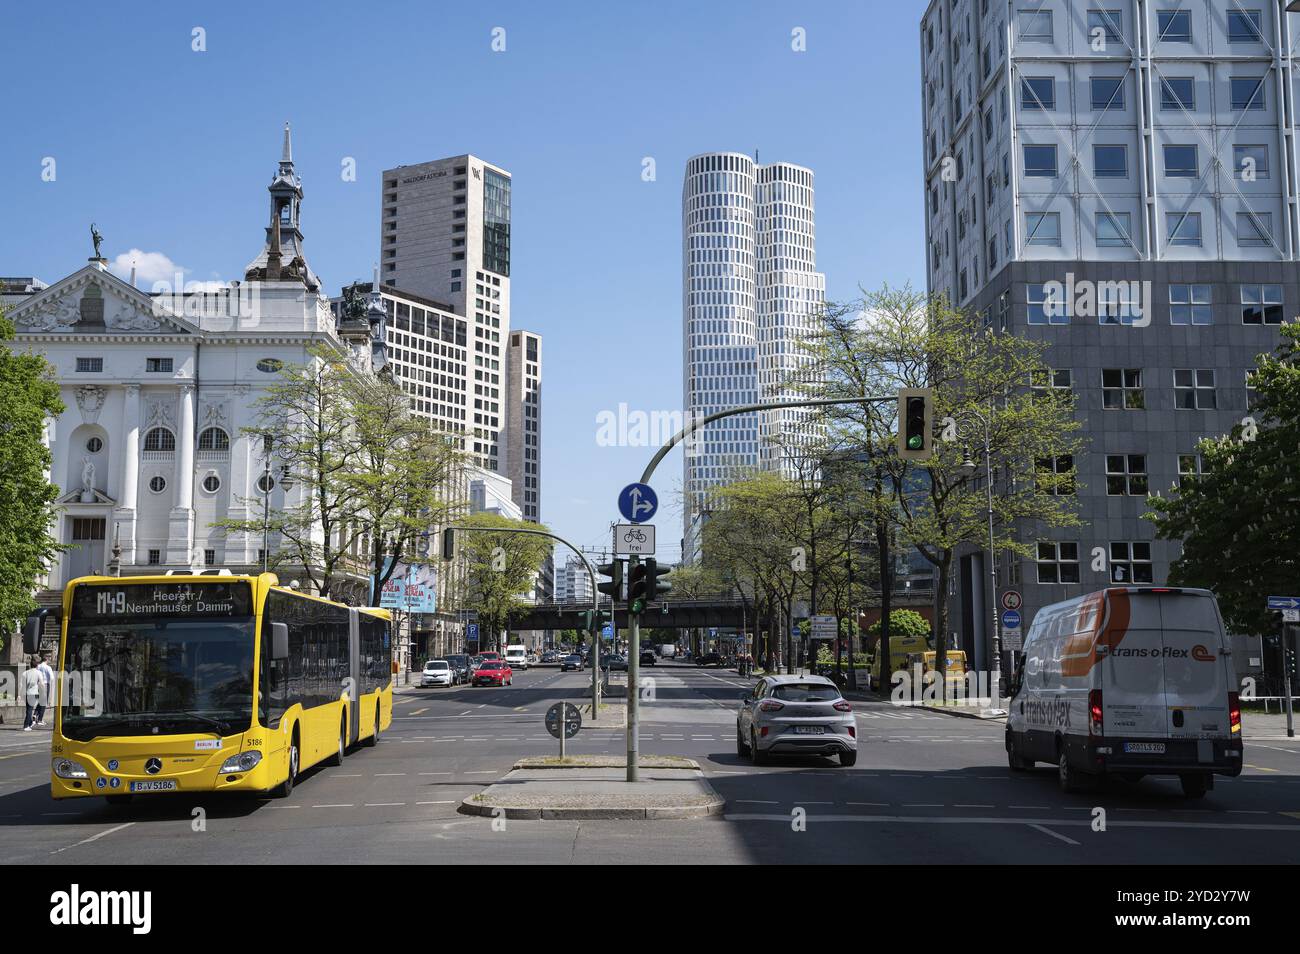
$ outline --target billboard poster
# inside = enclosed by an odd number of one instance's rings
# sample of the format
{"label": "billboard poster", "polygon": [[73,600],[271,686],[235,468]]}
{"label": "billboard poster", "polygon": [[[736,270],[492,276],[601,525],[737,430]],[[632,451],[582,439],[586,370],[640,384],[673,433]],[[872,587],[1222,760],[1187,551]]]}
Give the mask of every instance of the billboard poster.
{"label": "billboard poster", "polygon": [[437,567],[432,565],[415,565],[399,564],[382,588],[379,603],[380,607],[414,613],[431,614],[436,612]]}

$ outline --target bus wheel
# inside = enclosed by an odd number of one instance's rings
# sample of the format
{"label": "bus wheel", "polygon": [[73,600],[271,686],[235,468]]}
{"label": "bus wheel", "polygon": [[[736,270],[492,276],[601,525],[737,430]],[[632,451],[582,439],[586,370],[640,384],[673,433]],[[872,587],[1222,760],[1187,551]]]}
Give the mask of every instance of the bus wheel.
{"label": "bus wheel", "polygon": [[341,721],[336,753],[326,759],[326,764],[335,767],[343,765],[345,753],[346,725],[346,715]]}
{"label": "bus wheel", "polygon": [[280,798],[286,798],[290,796],[293,790],[299,765],[299,739],[296,726],[290,742],[287,776],[284,781],[272,790],[273,797]]}
{"label": "bus wheel", "polygon": [[374,728],[373,734],[369,737],[363,740],[362,744],[368,747],[372,747],[376,745],[379,740],[380,734],[380,716],[378,699],[376,701],[376,710]]}

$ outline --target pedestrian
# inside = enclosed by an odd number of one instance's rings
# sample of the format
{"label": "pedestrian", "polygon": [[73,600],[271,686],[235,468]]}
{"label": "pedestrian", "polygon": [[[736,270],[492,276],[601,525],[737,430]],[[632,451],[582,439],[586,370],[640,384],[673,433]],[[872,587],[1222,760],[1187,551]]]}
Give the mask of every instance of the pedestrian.
{"label": "pedestrian", "polygon": [[37,668],[39,661],[33,656],[30,661],[30,665],[23,673],[23,683],[26,708],[23,731],[31,731],[36,721],[35,715],[39,709],[43,713],[43,708],[40,704],[43,682],[42,677]]}
{"label": "pedestrian", "polygon": [[42,656],[38,668],[42,677],[43,689],[40,708],[37,713],[37,724],[44,727],[46,723],[44,718],[46,710],[53,706],[54,700],[53,672],[46,656]]}

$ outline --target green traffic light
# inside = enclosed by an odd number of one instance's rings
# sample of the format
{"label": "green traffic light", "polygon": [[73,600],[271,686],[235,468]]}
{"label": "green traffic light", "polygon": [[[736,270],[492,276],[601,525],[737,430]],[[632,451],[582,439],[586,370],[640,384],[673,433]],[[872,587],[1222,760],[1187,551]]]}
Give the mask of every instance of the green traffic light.
{"label": "green traffic light", "polygon": [[639,615],[643,612],[645,605],[644,600],[640,599],[636,599],[632,603],[630,608],[633,615]]}
{"label": "green traffic light", "polygon": [[922,435],[913,435],[909,437],[907,442],[909,449],[916,450],[922,449],[923,445],[923,439]]}

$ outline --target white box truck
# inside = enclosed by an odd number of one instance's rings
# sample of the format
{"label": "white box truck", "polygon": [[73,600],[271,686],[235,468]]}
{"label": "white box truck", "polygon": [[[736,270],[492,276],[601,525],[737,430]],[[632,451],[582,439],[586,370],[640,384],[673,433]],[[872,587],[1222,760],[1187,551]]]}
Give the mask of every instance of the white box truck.
{"label": "white box truck", "polygon": [[522,644],[506,645],[504,658],[512,669],[528,670],[528,662],[527,658],[528,654],[527,647]]}
{"label": "white box truck", "polygon": [[1107,775],[1135,781],[1146,775],[1177,775],[1186,797],[1197,798],[1213,787],[1214,775],[1238,776],[1243,764],[1241,713],[1227,638],[1215,598],[1209,590],[1148,586],[1111,588],[1042,608],[1035,614],[1011,682],[1005,743],[1011,770],[1024,771],[1040,761],[1056,765],[1062,790],[1074,792]]}

